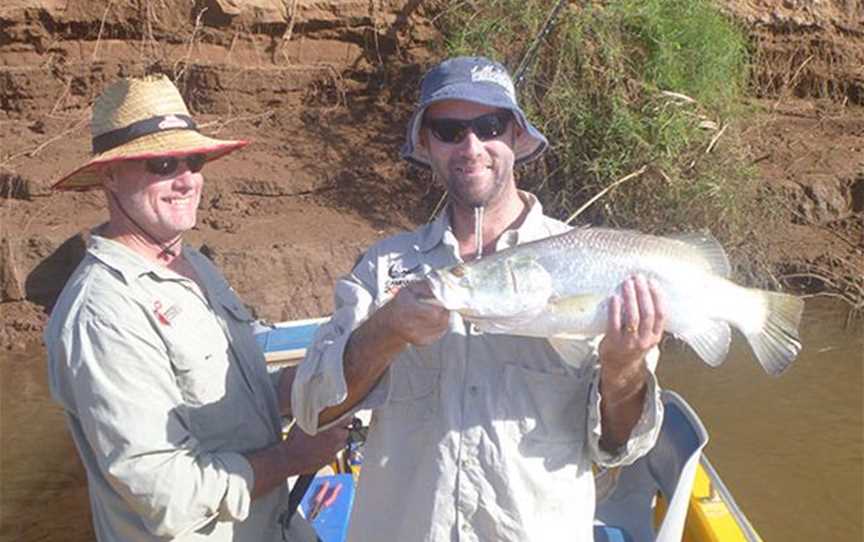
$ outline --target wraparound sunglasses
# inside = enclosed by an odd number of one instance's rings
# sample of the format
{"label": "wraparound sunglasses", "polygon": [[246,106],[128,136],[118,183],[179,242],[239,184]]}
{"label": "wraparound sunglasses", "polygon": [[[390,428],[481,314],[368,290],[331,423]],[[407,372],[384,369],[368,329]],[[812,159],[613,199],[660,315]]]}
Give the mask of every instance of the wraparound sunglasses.
{"label": "wraparound sunglasses", "polygon": [[424,124],[429,128],[434,136],[442,142],[451,144],[461,142],[467,135],[469,129],[482,141],[487,141],[498,137],[503,134],[512,118],[512,112],[501,110],[470,119],[433,118],[424,120]]}
{"label": "wraparound sunglasses", "polygon": [[207,160],[206,154],[193,154],[183,157],[178,157],[170,156],[151,158],[145,161],[146,170],[152,174],[162,176],[173,174],[177,169],[181,161],[185,162],[191,172],[196,173],[202,169]]}

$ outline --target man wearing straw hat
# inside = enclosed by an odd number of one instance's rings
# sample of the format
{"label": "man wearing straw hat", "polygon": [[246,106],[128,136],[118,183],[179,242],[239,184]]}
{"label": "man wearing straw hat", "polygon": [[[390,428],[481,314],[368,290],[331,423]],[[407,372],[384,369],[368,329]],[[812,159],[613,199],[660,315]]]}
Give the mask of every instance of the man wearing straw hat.
{"label": "man wearing straw hat", "polygon": [[568,356],[569,367],[546,339],[483,334],[456,314],[422,300],[432,295],[422,277],[430,271],[507,247],[566,231],[569,226],[544,215],[537,198],[516,188],[513,166],[534,159],[548,146],[545,137],[531,124],[517,104],[512,80],[504,67],[485,58],[461,57],[444,61],[425,74],[421,88],[421,101],[409,124],[403,158],[432,170],[448,189],[448,205],[432,223],[374,244],[335,289],[337,311],[318,333],[294,379],[293,411],[299,425],[311,434],[359,408],[374,409],[348,538],[353,542],[384,540],[443,542],[459,541],[591,541],[595,496],[592,462],[611,467],[632,462],[652,448],[662,422],[662,408],[652,367],[663,330],[664,313],[660,291],[642,276],[628,278],[610,304],[609,326],[601,343],[585,343]]}
{"label": "man wearing straw hat", "polygon": [[[246,145],[245,141],[214,140],[199,133],[176,87],[164,75],[121,80],[109,86],[95,101],[92,112],[93,158],[54,185],[57,190],[105,190],[110,220],[93,230],[86,256],[67,283],[54,308],[44,337],[48,350],[51,393],[65,410],[69,427],[87,471],[95,532],[100,541],[151,541],[162,540],[259,541],[294,540],[292,532],[283,534],[279,518],[288,503],[287,477],[315,471],[330,460],[346,441],[348,430],[340,426],[312,438],[295,429],[282,441],[280,415],[289,414],[292,373],[269,375],[250,327],[251,316],[213,264],[193,248],[181,244],[183,234],[194,226],[203,183],[202,166]],[[302,521],[294,520],[290,528],[304,530]]]}

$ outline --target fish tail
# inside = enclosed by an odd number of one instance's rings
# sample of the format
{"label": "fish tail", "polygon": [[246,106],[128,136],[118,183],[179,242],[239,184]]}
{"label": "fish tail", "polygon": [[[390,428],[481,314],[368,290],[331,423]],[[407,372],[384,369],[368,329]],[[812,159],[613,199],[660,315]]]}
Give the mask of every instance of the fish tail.
{"label": "fish tail", "polygon": [[798,330],[803,312],[804,304],[803,299],[787,294],[774,292],[760,291],[763,303],[766,310],[766,315],[760,329],[745,334],[757,358],[767,373],[773,376],[778,375],[785,371],[801,350],[802,345],[799,336]]}

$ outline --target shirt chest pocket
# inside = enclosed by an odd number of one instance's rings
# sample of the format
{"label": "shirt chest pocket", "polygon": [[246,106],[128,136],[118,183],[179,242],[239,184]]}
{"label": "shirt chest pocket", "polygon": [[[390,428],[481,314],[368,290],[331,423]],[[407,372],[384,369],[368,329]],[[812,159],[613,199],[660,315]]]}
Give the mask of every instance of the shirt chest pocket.
{"label": "shirt chest pocket", "polygon": [[230,372],[230,366],[228,352],[228,342],[221,328],[215,318],[210,319],[204,318],[190,324],[183,329],[178,329],[172,345],[172,363],[177,383],[185,402],[192,407],[201,407],[215,404],[225,398]]}
{"label": "shirt chest pocket", "polygon": [[518,438],[527,442],[570,444],[584,442],[585,438],[590,377],[571,374],[554,374],[533,370],[514,364],[508,364],[504,367],[505,409]]}
{"label": "shirt chest pocket", "polygon": [[390,369],[390,391],[388,401],[375,415],[380,418],[398,418],[408,422],[421,422],[434,418],[438,412],[441,368],[415,363],[394,363]]}

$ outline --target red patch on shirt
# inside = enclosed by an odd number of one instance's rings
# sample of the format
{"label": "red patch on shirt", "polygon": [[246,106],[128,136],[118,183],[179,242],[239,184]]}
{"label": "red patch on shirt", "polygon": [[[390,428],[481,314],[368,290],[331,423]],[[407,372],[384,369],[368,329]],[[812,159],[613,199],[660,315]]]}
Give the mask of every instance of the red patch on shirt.
{"label": "red patch on shirt", "polygon": [[158,321],[163,325],[169,326],[175,317],[180,314],[181,310],[177,305],[173,305],[163,312],[162,309],[162,305],[160,301],[154,301],[154,313],[156,316]]}

